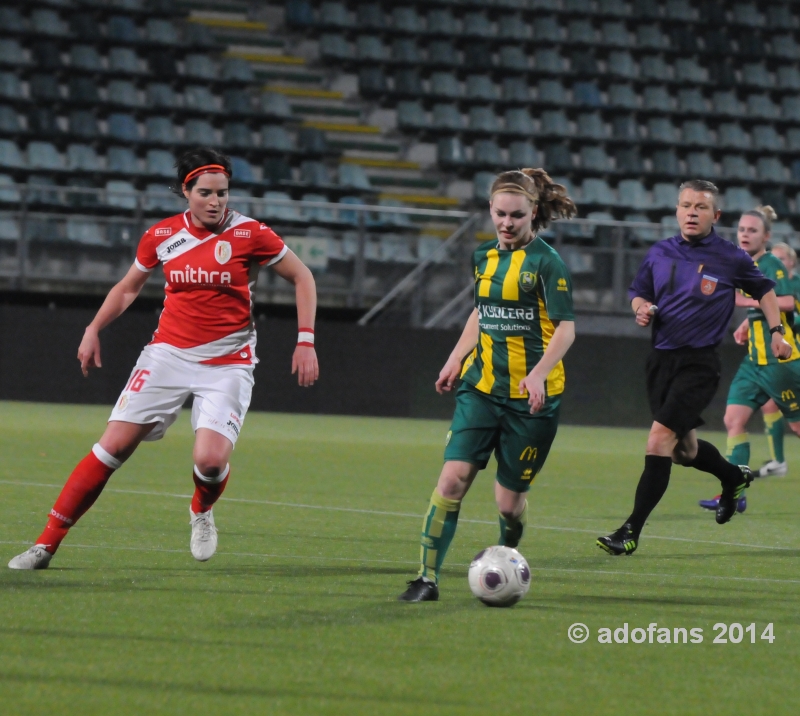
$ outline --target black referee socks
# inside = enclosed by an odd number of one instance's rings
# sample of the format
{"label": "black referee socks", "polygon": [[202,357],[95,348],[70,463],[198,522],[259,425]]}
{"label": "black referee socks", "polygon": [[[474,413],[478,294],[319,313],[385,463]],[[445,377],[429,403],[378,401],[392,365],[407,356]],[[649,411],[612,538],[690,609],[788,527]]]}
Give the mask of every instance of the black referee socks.
{"label": "black referee socks", "polygon": [[719,479],[723,486],[727,484],[732,485],[738,485],[742,480],[742,473],[738,466],[734,465],[724,458],[724,457],[715,446],[708,442],[703,440],[698,440],[698,449],[696,457],[688,466],[706,472],[711,473]]}
{"label": "black referee socks", "polygon": [[672,463],[671,457],[667,457],[652,455],[645,455],[645,467],[636,490],[635,497],[634,509],[627,522],[631,524],[634,534],[637,539],[649,515],[659,502],[668,487]]}

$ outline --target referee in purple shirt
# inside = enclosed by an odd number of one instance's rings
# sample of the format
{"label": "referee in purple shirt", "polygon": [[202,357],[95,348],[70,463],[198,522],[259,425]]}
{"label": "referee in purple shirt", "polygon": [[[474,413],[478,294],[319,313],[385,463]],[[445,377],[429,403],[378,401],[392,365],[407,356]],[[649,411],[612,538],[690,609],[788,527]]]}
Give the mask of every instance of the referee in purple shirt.
{"label": "referee in purple shirt", "polygon": [[616,532],[598,539],[596,544],[611,555],[632,554],[636,549],[645,522],[666,491],[673,462],[716,475],[723,486],[715,521],[723,525],[735,514],[737,499],[753,478],[748,467],[730,464],[711,443],[697,439],[696,428],[705,423],[700,416],[712,399],[720,381],[720,361],[716,349],[725,334],[734,309],[736,289],[741,289],[758,301],[771,329],[771,350],[776,357],[788,358],[792,348],[783,338],[783,329],[773,281],[765,277],[745,251],[717,235],[713,227],[720,217],[718,188],[709,181],[693,180],[681,184],[676,213],[681,233],[655,244],[644,259],[628,292],[638,325],[645,327],[653,323],[652,338],[653,348],[646,364],[646,383],[653,421],[647,444],[644,470],[637,486],[632,514]]}

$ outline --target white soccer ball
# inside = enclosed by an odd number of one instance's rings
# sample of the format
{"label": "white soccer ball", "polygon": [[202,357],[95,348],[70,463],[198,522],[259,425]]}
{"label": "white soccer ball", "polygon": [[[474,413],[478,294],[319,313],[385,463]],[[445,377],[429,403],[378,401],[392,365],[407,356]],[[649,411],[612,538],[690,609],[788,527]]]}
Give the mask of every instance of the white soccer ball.
{"label": "white soccer ball", "polygon": [[478,599],[488,606],[503,607],[511,606],[520,600],[528,591],[531,583],[531,573],[527,561],[516,549],[502,546],[492,546],[483,550],[475,556],[470,565],[468,579],[471,590]]}

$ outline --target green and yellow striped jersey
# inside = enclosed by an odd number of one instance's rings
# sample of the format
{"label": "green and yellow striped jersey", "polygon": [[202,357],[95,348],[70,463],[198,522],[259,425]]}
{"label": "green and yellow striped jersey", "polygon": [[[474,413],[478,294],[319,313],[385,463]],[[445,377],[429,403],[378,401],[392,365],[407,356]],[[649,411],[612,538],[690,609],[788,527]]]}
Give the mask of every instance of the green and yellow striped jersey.
{"label": "green and yellow striped jersey", "polygon": [[[771,338],[768,325],[763,313],[760,308],[751,308],[747,311],[749,324],[749,359],[758,365],[764,365],[782,363],[800,359],[800,352],[794,330],[793,312],[781,312],[781,320],[786,331],[785,339],[792,347],[792,353],[785,361],[774,357],[770,348]],[[775,292],[777,296],[794,295],[793,287],[783,263],[775,256],[767,251],[756,263],[761,272],[776,283]]]}
{"label": "green and yellow striped jersey", "polygon": [[795,315],[800,317],[800,276],[796,273],[789,279],[795,302]]}
{"label": "green and yellow striped jersey", "polygon": [[[529,394],[519,395],[519,383],[540,360],[554,333],[553,320],[574,320],[571,277],[558,253],[540,238],[536,238],[524,247],[516,250],[503,250],[496,239],[482,244],[473,255],[475,278],[474,300],[478,313],[479,337],[477,346],[465,362],[461,376],[463,380],[484,393],[512,398],[527,399]],[[546,386],[547,396],[560,395],[564,390],[565,380],[564,365],[560,361],[547,377]]]}

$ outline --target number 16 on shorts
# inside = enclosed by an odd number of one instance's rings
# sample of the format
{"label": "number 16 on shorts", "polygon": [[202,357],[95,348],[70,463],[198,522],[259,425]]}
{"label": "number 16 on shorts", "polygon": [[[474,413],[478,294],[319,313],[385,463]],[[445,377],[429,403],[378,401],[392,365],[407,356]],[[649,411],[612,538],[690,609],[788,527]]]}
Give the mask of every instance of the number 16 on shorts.
{"label": "number 16 on shorts", "polygon": [[140,392],[147,378],[150,374],[150,371],[145,369],[134,370],[123,392]]}
{"label": "number 16 on shorts", "polygon": [[[741,643],[748,633],[750,637],[750,643],[756,643],[756,624],[752,623],[745,627],[738,623],[731,623],[730,625],[723,623],[716,623],[713,627],[713,631],[717,633],[713,641],[714,644]],[[775,639],[773,631],[773,623],[768,623],[759,638],[772,644]]]}

